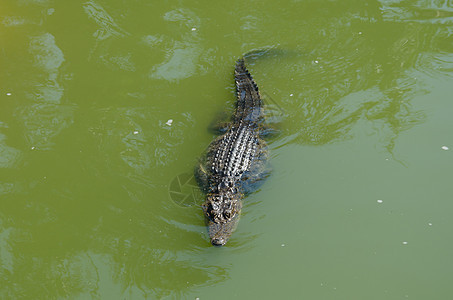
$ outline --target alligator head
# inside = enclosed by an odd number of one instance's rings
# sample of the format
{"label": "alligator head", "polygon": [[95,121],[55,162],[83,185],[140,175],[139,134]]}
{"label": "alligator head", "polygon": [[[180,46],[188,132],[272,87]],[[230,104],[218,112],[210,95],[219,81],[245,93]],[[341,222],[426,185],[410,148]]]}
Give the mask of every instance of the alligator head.
{"label": "alligator head", "polygon": [[208,231],[212,246],[224,246],[238,225],[240,211],[242,206],[239,195],[218,195],[208,195],[206,201],[203,205],[203,209],[207,219]]}

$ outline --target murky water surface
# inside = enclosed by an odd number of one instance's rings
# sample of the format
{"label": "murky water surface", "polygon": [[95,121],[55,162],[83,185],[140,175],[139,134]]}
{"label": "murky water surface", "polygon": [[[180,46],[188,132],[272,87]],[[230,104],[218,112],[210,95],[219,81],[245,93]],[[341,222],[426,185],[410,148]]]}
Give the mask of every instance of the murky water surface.
{"label": "murky water surface", "polygon": [[[3,0],[0,7],[0,299],[345,299],[449,299],[453,292],[452,194],[453,144],[453,4],[452,0],[247,1],[97,1]],[[247,197],[239,227],[225,248],[210,247],[200,206],[203,200],[191,177],[197,158],[214,137],[207,129],[221,112],[231,113],[235,101],[233,75],[234,61],[249,50],[274,49],[248,63],[262,91],[272,123],[281,133],[270,140],[272,174],[259,190]]]}

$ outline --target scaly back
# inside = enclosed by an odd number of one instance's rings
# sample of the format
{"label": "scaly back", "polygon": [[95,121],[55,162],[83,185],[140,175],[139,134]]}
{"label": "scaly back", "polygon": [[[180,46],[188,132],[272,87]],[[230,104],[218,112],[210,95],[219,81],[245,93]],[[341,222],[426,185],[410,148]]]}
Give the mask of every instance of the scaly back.
{"label": "scaly back", "polygon": [[234,117],[234,122],[239,122],[242,120],[246,122],[250,122],[255,123],[259,121],[262,116],[262,103],[257,84],[253,79],[246,67],[243,58],[242,58],[237,61],[235,71],[235,77],[237,96],[237,106],[236,111]]}

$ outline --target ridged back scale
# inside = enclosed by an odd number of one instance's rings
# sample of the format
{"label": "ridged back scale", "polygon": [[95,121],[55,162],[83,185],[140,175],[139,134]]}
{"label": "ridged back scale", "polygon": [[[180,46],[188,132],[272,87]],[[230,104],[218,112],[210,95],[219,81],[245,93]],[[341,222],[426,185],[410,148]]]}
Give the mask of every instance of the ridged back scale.
{"label": "ridged back scale", "polygon": [[237,106],[233,121],[237,122],[244,121],[252,123],[256,123],[260,122],[263,114],[262,109],[262,103],[257,84],[256,83],[247,69],[244,62],[244,59],[238,59],[235,70],[235,77],[237,96]]}
{"label": "ridged back scale", "polygon": [[236,65],[235,72],[235,77],[237,96],[237,107],[234,115],[232,124],[228,131],[215,142],[215,153],[212,153],[211,160],[211,176],[210,180],[211,192],[227,187],[232,187],[234,181],[240,180],[243,174],[249,170],[256,153],[258,142],[258,132],[259,128],[258,124],[262,116],[262,103],[257,85],[249,72],[246,68],[243,59],[239,59]]}

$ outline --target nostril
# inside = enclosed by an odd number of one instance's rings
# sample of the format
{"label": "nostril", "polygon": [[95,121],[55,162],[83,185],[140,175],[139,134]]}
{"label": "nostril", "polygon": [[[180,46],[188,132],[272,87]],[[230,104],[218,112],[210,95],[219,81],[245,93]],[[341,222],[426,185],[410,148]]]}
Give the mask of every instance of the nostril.
{"label": "nostril", "polygon": [[222,246],[226,243],[225,239],[221,238],[215,238],[211,240],[211,244],[215,246]]}

